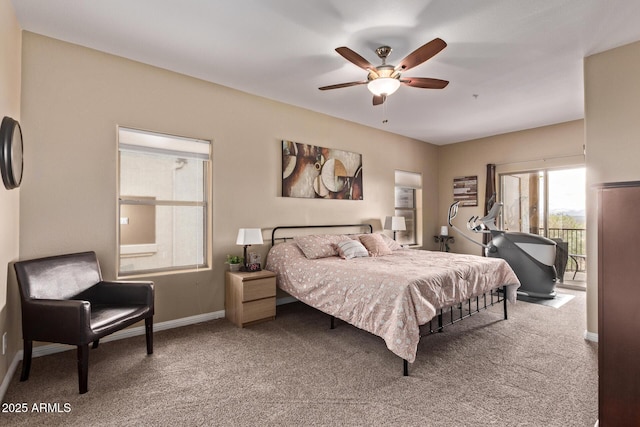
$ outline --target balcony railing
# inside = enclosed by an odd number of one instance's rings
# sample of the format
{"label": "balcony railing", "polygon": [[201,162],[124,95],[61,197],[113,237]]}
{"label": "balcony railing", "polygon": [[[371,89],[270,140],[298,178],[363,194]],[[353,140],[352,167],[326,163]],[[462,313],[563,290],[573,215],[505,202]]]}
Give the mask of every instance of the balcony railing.
{"label": "balcony railing", "polygon": [[[548,235],[545,236],[543,227],[538,229],[538,234],[553,239],[561,239],[563,241],[568,243],[568,254],[579,255],[576,259],[576,264],[580,260],[586,260],[586,229],[573,229],[551,228],[548,229]],[[571,270],[575,268],[575,263],[569,263],[567,269]],[[585,265],[577,265],[578,271],[584,271]],[[583,262],[579,264],[585,264]]]}

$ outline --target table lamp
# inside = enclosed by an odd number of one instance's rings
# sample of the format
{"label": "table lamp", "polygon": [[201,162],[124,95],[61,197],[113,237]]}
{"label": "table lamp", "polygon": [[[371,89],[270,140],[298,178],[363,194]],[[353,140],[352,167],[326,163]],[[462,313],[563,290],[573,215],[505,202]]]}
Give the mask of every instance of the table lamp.
{"label": "table lamp", "polygon": [[396,240],[396,231],[405,231],[406,229],[405,218],[401,216],[387,216],[385,220],[384,229],[393,231],[393,239]]}
{"label": "table lamp", "polygon": [[238,232],[236,244],[244,246],[243,259],[243,266],[242,271],[247,271],[247,247],[251,245],[259,244],[263,244],[262,232],[260,228],[241,228]]}

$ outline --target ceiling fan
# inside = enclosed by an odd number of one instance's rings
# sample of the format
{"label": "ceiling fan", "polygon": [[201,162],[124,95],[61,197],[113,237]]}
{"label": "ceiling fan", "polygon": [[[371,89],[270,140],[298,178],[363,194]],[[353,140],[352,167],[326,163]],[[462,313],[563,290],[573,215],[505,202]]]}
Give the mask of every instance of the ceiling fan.
{"label": "ceiling fan", "polygon": [[402,77],[402,73],[426,61],[437,54],[448,45],[441,38],[436,38],[417,49],[404,58],[397,66],[386,64],[386,60],[392,49],[388,46],[382,46],[376,49],[376,53],[382,61],[381,65],[375,67],[360,55],[347,47],[339,47],[335,49],[339,54],[352,63],[368,72],[367,79],[362,81],[350,82],[320,87],[319,90],[327,90],[367,84],[368,88],[373,94],[373,106],[383,104],[387,97],[396,91],[401,84],[413,87],[431,89],[441,89],[447,86],[449,81],[431,78],[411,77]]}

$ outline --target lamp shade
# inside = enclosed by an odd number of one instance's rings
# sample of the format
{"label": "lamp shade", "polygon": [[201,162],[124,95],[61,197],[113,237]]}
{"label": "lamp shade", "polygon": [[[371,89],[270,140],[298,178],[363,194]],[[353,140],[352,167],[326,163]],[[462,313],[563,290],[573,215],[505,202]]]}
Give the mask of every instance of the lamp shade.
{"label": "lamp shade", "polygon": [[400,86],[400,82],[398,79],[389,77],[380,77],[370,81],[367,86],[371,93],[377,96],[384,95],[390,95],[394,93]]}
{"label": "lamp shade", "polygon": [[238,232],[236,244],[239,245],[246,245],[263,244],[262,232],[260,228],[241,228]]}
{"label": "lamp shade", "polygon": [[400,231],[405,231],[406,229],[405,218],[401,216],[387,216],[385,219],[384,230]]}

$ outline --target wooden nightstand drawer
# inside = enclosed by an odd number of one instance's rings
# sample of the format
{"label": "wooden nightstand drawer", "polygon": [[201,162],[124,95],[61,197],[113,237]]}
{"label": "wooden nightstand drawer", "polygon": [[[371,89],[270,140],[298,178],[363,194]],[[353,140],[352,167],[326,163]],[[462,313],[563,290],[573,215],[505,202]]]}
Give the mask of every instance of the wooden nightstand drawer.
{"label": "wooden nightstand drawer", "polygon": [[272,297],[263,299],[242,303],[242,321],[243,325],[252,322],[263,319],[274,318],[276,313],[276,306],[275,297]]}
{"label": "wooden nightstand drawer", "polygon": [[250,323],[266,320],[271,320],[275,318],[276,310],[276,281],[275,274],[269,271],[264,270],[257,272],[226,272],[225,291],[225,317],[238,326],[242,327]]}
{"label": "wooden nightstand drawer", "polygon": [[256,300],[262,298],[275,297],[276,293],[276,286],[274,278],[265,278],[263,279],[259,279],[247,281],[244,282],[243,298],[243,302]]}

